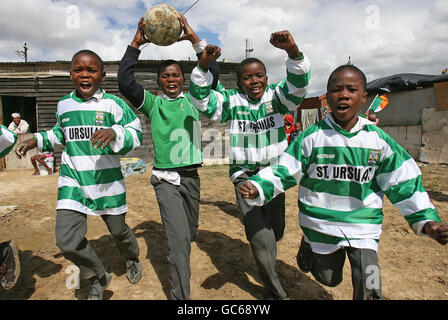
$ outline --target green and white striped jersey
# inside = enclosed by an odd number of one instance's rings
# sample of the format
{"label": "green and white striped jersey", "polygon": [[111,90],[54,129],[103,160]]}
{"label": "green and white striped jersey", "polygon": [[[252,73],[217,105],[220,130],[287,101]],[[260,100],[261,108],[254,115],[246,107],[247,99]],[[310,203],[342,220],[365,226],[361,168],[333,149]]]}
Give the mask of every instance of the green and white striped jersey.
{"label": "green and white striped jersey", "polygon": [[258,198],[246,201],[252,205],[262,205],[281,193],[299,184],[298,200],[300,225],[305,235],[305,240],[310,243],[314,252],[325,254],[333,252],[342,246],[348,246],[378,250],[378,243],[382,229],[383,213],[383,199],[384,193],[404,217],[416,234],[422,234],[422,228],[427,221],[440,221],[436,210],[422,184],[422,178],[420,170],[410,155],[387,134],[367,119],[360,116],[355,127],[349,133],[335,123],[331,113],[327,118],[308,128],[296,138],[279,158],[277,163],[260,171],[257,175],[251,177],[250,181],[256,186],[260,194]]}
{"label": "green and white striped jersey", "polygon": [[[58,183],[58,196],[57,209],[68,209],[91,215],[109,214],[113,215],[127,212],[125,184],[121,170],[120,158],[141,145],[142,139],[142,131],[140,120],[124,101],[99,89],[91,99],[85,100],[78,97],[75,91],[59,100],[57,108],[57,123],[50,131],[36,133],[35,138],[40,151],[53,151],[56,146],[65,145],[61,158],[60,176]],[[116,134],[116,138],[103,150],[91,146],[90,138],[96,131],[104,128],[112,128]]]}
{"label": "green and white striped jersey", "polygon": [[0,124],[0,159],[8,154],[15,144],[18,138],[16,134],[4,126]]}
{"label": "green and white striped jersey", "polygon": [[307,57],[303,55],[297,59],[286,58],[287,77],[279,83],[268,85],[264,94],[259,101],[254,101],[247,97],[241,89],[234,89],[217,91],[211,90],[213,77],[211,73],[203,70],[198,66],[192,71],[190,86],[191,103],[210,119],[222,122],[229,121],[229,153],[230,175],[232,182],[242,173],[246,171],[250,171],[273,163],[288,146],[284,126],[284,114],[294,110],[303,101],[310,79],[310,63]]}

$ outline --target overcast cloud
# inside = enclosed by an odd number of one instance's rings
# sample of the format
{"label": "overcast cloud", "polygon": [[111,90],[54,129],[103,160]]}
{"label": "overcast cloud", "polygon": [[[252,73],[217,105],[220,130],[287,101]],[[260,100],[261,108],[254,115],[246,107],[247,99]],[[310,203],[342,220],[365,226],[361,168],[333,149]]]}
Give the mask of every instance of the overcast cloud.
{"label": "overcast cloud", "polygon": [[[266,62],[270,81],[280,81],[284,75],[284,52],[269,45],[269,37],[272,32],[280,30],[290,30],[299,46],[310,58],[312,65],[312,83],[309,91],[310,95],[324,91],[327,79],[331,71],[339,65],[347,63],[348,57],[367,74],[369,81],[381,77],[404,72],[427,74],[440,74],[448,65],[448,0],[355,1],[303,0],[285,0],[281,1],[263,0],[234,0],[218,1],[202,0],[186,14],[190,24],[199,35],[206,36],[209,43],[218,42],[222,49],[222,56],[237,62],[245,58],[245,38],[251,39],[254,51],[250,54]],[[26,41],[29,51],[29,61],[69,60],[77,50],[88,48],[95,51],[105,60],[120,60],[135,31],[137,22],[147,9],[159,3],[168,3],[182,12],[195,1],[105,0],[84,0],[62,1],[40,0],[2,0],[0,19],[0,61],[24,61],[16,53]],[[141,59],[158,59],[172,58],[181,60],[196,59],[190,44],[186,41],[167,47],[160,47],[150,44],[142,50]]]}

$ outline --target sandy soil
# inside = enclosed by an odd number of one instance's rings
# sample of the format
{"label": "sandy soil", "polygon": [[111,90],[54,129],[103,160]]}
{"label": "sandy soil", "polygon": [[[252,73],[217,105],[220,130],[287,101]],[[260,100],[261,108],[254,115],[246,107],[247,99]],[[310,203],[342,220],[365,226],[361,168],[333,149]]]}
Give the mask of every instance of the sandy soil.
{"label": "sandy soil", "polygon": [[[15,240],[19,247],[22,271],[18,284],[9,291],[0,291],[0,299],[66,300],[85,299],[88,289],[88,282],[82,281],[80,290],[68,289],[65,283],[69,277],[71,263],[63,257],[55,243],[54,233],[58,175],[31,177],[32,170],[0,172],[0,206],[17,205],[16,210],[0,218],[0,241]],[[197,241],[193,243],[191,257],[191,297],[198,300],[235,299],[262,299],[263,292],[236,204],[233,187],[227,176],[227,166],[201,168],[201,192],[200,229]],[[170,284],[167,258],[167,245],[153,188],[149,183],[150,171],[140,175],[134,175],[126,178],[129,210],[126,223],[135,231],[139,243],[144,275],[137,285],[129,284],[125,275],[124,260],[119,256],[118,251],[102,220],[97,217],[89,217],[87,237],[112,275],[112,281],[105,294],[106,299],[119,300],[163,300],[167,299]],[[447,246],[442,246],[430,239],[416,236],[396,209],[386,199],[383,232],[379,247],[379,253],[384,298],[389,299],[439,299],[448,300],[448,265]],[[276,267],[281,281],[291,300],[313,299],[338,300],[352,298],[351,275],[348,260],[345,266],[343,282],[336,288],[324,287],[316,282],[310,274],[303,274],[298,270],[295,259],[302,233],[297,223],[297,187],[287,192],[287,223],[284,237],[278,244],[278,258]],[[442,219],[448,222],[448,168],[444,166],[422,166],[425,184]]]}

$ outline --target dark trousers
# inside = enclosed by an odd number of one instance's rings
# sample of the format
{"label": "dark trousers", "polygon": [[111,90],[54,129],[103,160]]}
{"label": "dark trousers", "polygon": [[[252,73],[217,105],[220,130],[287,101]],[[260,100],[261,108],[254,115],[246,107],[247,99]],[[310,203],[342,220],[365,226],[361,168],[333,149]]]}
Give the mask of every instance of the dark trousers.
{"label": "dark trousers", "polygon": [[279,280],[275,269],[275,265],[277,254],[277,242],[283,237],[285,226],[285,194],[280,194],[268,203],[260,207],[256,206],[249,206],[239,192],[240,186],[246,182],[249,177],[256,172],[251,173],[245,173],[238,176],[234,182],[235,191],[238,204],[243,215],[243,219],[246,235],[250,245],[257,267],[259,273],[264,285],[275,298],[284,298],[287,296]]}
{"label": "dark trousers", "polygon": [[[101,279],[104,275],[106,270],[103,264],[85,237],[87,230],[87,215],[76,211],[68,210],[57,210],[56,223],[56,244],[61,250],[65,258],[69,260],[80,268],[82,278],[87,279],[95,276]],[[102,215],[101,217],[106,224],[109,231],[113,237],[121,254],[127,259],[138,258],[139,254],[139,247],[135,235],[125,222],[125,213],[118,215]]]}
{"label": "dark trousers", "polygon": [[170,292],[170,298],[174,300],[186,300],[190,299],[190,282],[191,274],[190,263],[191,243],[196,237],[198,233],[199,208],[200,200],[200,180],[199,176],[196,171],[180,173],[181,177],[181,181],[180,186],[173,185],[152,175],[151,182],[154,188],[159,206],[163,226],[167,236],[169,253],[167,258],[170,266],[171,287]]}
{"label": "dark trousers", "polygon": [[340,284],[343,279],[343,268],[347,254],[350,262],[352,274],[353,296],[353,300],[372,300],[383,299],[382,294],[380,272],[378,261],[378,256],[376,251],[371,249],[363,249],[351,247],[344,247],[330,254],[319,254],[312,252],[311,247],[308,243],[302,240],[298,256],[301,252],[306,264],[317,281],[326,286],[334,287]]}

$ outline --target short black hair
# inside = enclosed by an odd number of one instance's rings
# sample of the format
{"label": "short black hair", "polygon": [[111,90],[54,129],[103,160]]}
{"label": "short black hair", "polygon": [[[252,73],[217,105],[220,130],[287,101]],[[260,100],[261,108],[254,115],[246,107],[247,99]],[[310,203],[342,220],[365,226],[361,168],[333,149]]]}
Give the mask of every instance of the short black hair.
{"label": "short black hair", "polygon": [[327,91],[328,91],[331,84],[334,79],[335,75],[341,71],[346,70],[357,72],[361,77],[364,90],[365,91],[367,91],[367,79],[364,73],[357,67],[351,64],[346,64],[338,67],[330,74],[327,84]]}
{"label": "short black hair", "polygon": [[266,67],[264,63],[260,60],[258,58],[250,57],[251,58],[247,58],[240,62],[238,66],[237,67],[237,82],[238,86],[242,91],[241,84],[241,75],[242,69],[245,65],[253,63],[258,63],[262,65],[264,69],[264,70],[266,74]]}
{"label": "short black hair", "polygon": [[104,65],[103,61],[100,56],[96,53],[92,51],[87,49],[84,49],[79,51],[74,54],[71,60],[72,65],[76,56],[83,54],[87,54],[92,56],[98,60],[100,67],[102,73],[104,70]]}
{"label": "short black hair", "polygon": [[170,59],[166,60],[164,60],[159,67],[157,73],[157,82],[159,81],[160,75],[168,66],[173,65],[178,65],[181,71],[184,82],[185,80],[184,71],[182,67],[178,61]]}

